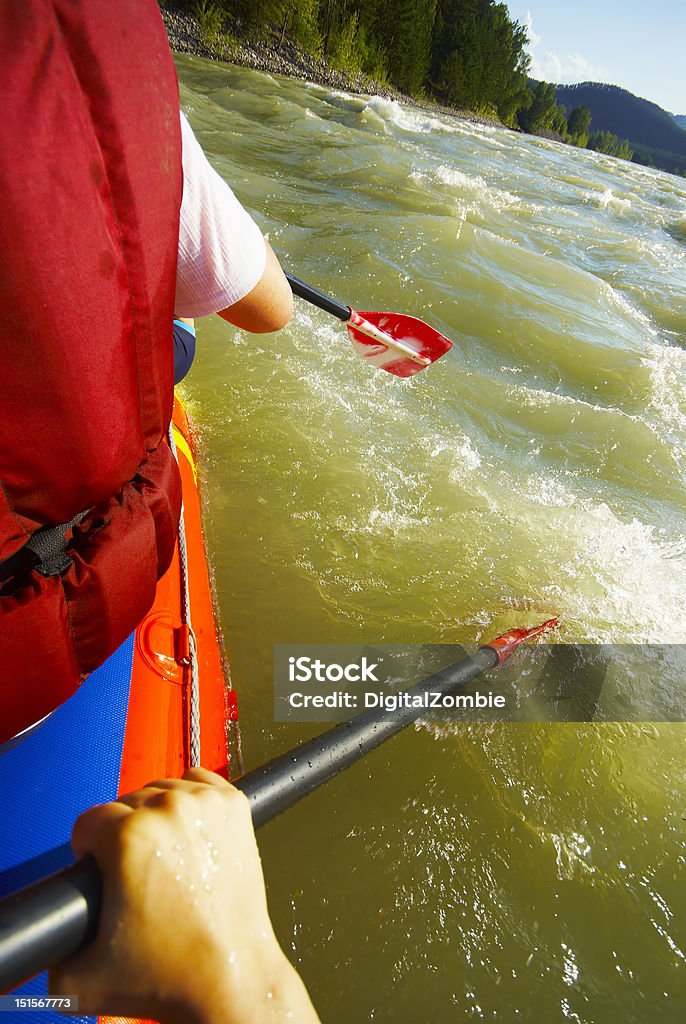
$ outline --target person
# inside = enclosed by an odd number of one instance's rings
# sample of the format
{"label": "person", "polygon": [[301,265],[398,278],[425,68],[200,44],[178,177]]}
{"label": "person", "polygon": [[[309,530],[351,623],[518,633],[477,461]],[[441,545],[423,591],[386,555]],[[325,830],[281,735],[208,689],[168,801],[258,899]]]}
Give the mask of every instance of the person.
{"label": "person", "polygon": [[[181,498],[178,470],[165,438],[171,414],[174,367],[167,334],[174,315],[187,319],[215,312],[239,328],[258,333],[280,329],[292,316],[292,293],[276,257],[256,225],[206,159],[178,105],[178,85],[159,11],[131,4],[131,16],[144,33],[132,51],[119,30],[126,18],[121,4],[109,12],[103,0],[89,4],[33,1],[4,9],[0,23],[0,50],[7,65],[5,145],[0,156],[0,236],[14,256],[2,264],[0,295],[5,311],[0,328],[0,358],[7,371],[0,385],[3,409],[0,425],[0,644],[3,650],[3,685],[0,689],[0,745],[47,716],[123,643],[150,608],[156,583],[170,563],[177,534]],[[37,27],[32,47],[21,45],[28,24]],[[25,127],[36,120],[31,146],[25,145]]]}
{"label": "person", "polygon": [[149,1018],[164,1024],[319,1024],[305,986],[277,943],[268,913],[262,872],[246,797],[217,775],[198,768],[187,771],[181,780],[161,779],[117,801],[87,810],[75,823],[72,840],[75,855],[93,854],[103,874],[103,905],[99,931],[93,943],[51,972],[50,989],[53,995],[79,994],[79,1013]]}
{"label": "person", "polygon": [[[3,146],[0,152],[0,238],[7,255],[0,269],[0,347],[2,416],[0,420],[0,646],[2,650],[0,744],[66,702],[89,673],[118,649],[151,605],[157,581],[170,564],[177,536],[181,497],[177,465],[166,440],[173,398],[173,356],[168,334],[175,300],[182,191],[196,178],[183,179],[177,80],[159,11],[153,0],[29,0],[1,8],[0,45],[4,79]],[[76,853],[92,851],[104,875],[104,913],[95,943],[52,974],[55,989],[67,984],[82,997],[82,1009],[143,1014],[171,1022],[317,1020],[303,987],[274,940],[246,801],[226,783],[195,771],[181,780],[156,782],[135,794],[85,812],[73,832]],[[253,235],[257,256],[238,290],[225,288],[212,297],[222,316],[246,330],[275,330],[290,314],[290,290],[267,243]],[[192,303],[199,302],[197,282],[190,279]]]}

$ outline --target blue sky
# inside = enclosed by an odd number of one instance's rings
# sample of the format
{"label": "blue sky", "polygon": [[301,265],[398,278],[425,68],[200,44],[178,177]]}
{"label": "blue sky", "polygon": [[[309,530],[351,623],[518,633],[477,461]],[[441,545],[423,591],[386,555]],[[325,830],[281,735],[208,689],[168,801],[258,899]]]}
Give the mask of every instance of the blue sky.
{"label": "blue sky", "polygon": [[531,77],[558,83],[600,81],[618,85],[676,114],[686,114],[686,0],[577,0],[573,3],[556,0],[506,0],[511,17],[528,27],[532,60]]}

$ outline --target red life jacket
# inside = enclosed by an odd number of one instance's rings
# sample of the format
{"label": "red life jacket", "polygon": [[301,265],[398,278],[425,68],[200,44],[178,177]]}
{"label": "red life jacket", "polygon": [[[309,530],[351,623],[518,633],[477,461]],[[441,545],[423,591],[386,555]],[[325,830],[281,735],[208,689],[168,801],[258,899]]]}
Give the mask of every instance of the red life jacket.
{"label": "red life jacket", "polygon": [[[170,564],[181,506],[178,469],[165,439],[173,401],[172,325],[182,178],[177,79],[160,15],[153,0],[25,0],[4,6],[0,15],[0,60],[3,88],[0,164],[0,676],[0,742],[55,709],[126,638],[151,605],[157,579]],[[85,511],[81,521],[66,530],[67,555],[27,570],[27,541],[43,528],[67,523]]]}

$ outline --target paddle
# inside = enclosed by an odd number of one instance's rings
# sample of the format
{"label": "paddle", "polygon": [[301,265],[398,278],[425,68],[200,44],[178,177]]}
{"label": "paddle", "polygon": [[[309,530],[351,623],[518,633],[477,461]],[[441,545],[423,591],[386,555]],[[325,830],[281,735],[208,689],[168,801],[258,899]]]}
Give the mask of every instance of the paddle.
{"label": "paddle", "polygon": [[[93,858],[87,858],[0,901],[0,992],[13,988],[32,975],[61,961],[92,940],[97,931],[101,900],[100,874]],[[393,712],[371,709],[294,748],[242,777],[234,784],[249,798],[255,828],[267,823],[421,716],[426,708],[410,706],[408,701]],[[479,648],[474,654],[403,691],[411,698],[429,693],[452,694],[486,671],[503,663],[522,643],[554,628],[559,620],[551,619],[536,627],[514,629]]]}
{"label": "paddle", "polygon": [[286,277],[294,294],[315,305],[346,323],[351,341],[357,352],[375,366],[399,377],[409,377],[421,371],[450,350],[452,342],[427,324],[412,316],[389,312],[367,312],[361,313],[323,293],[316,288],[286,273]]}

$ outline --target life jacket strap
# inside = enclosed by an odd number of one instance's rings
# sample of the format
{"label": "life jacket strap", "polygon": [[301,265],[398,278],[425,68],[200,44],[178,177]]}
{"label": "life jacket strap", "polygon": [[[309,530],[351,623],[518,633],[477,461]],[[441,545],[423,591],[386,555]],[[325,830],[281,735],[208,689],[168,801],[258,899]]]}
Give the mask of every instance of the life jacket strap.
{"label": "life jacket strap", "polygon": [[74,564],[66,549],[71,539],[71,530],[85,515],[88,510],[84,510],[67,523],[42,528],[33,533],[21,549],[9,558],[0,563],[0,582],[28,575],[34,571],[46,578],[63,574]]}

